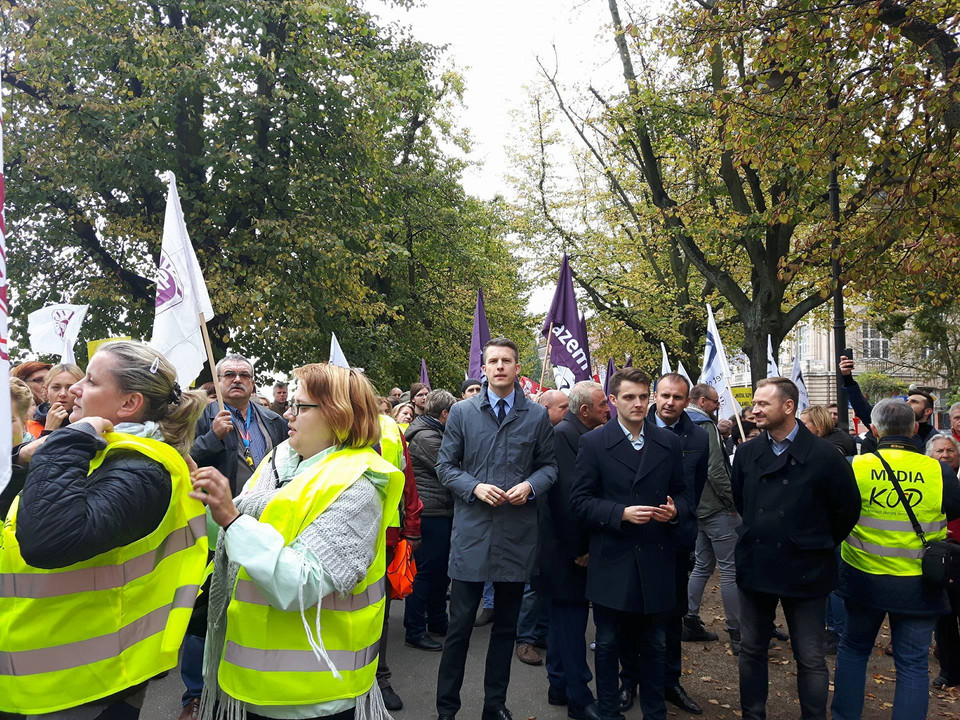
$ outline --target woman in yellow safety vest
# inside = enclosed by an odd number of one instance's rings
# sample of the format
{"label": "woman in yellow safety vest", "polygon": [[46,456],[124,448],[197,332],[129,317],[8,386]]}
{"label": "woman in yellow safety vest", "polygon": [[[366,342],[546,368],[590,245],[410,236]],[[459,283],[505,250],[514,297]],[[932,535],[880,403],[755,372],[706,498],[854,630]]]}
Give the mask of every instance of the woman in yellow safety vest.
{"label": "woman in yellow safety vest", "polygon": [[263,460],[238,498],[232,499],[228,480],[212,466],[193,472],[194,497],[203,501],[221,527],[210,594],[200,717],[207,720],[217,712],[229,718],[311,718],[377,720],[387,716],[375,677],[385,601],[385,533],[390,517],[383,508],[397,508],[403,488],[403,474],[375,451],[381,432],[374,390],[362,373],[326,364],[311,364],[295,370],[298,386],[286,415],[290,437]]}
{"label": "woman in yellow safety vest", "polygon": [[22,492],[9,508],[0,539],[0,711],[28,716],[137,719],[149,679],[177,665],[177,655],[203,575],[207,554],[204,507],[189,497],[190,479],[186,458],[205,399],[201,393],[182,392],[176,382],[176,368],[154,350],[137,342],[116,342],[101,346],[81,379],[73,385],[70,424],[47,435],[32,456]]}

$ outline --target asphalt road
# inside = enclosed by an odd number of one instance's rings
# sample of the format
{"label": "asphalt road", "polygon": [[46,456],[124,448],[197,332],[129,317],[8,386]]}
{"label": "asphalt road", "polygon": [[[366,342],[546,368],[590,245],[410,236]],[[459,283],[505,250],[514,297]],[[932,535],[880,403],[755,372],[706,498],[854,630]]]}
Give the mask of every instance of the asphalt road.
{"label": "asphalt road", "polygon": [[[684,687],[705,709],[702,719],[731,720],[740,717],[736,660],[724,642],[684,644]],[[436,679],[441,653],[421,651],[404,646],[402,619],[403,603],[393,602],[391,608],[389,658],[393,676],[392,685],[405,703],[403,710],[393,713],[395,720],[431,720],[436,717],[435,702]],[[514,658],[507,704],[516,719],[561,720],[566,718],[566,708],[551,706],[547,703],[547,681],[544,667],[527,665]],[[770,676],[771,684],[768,714],[769,720],[795,720],[800,713],[796,692],[796,668],[789,645],[777,643],[770,651]],[[869,664],[867,678],[867,698],[863,717],[867,720],[890,719],[896,673],[892,657],[885,656],[880,648],[890,639],[886,625],[878,641],[878,649]],[[490,630],[489,626],[474,629],[462,693],[463,706],[458,716],[463,720],[479,720],[482,708],[482,680],[485,655]],[[178,672],[172,672],[167,677],[151,684],[141,716],[142,720],[177,720],[183,688]],[[722,605],[714,577],[705,595],[701,616],[707,627],[723,635]],[[929,718],[960,718],[960,691],[931,693]],[[668,705],[669,718],[693,718]],[[627,720],[641,720],[641,711],[636,706],[626,714]],[[937,662],[931,657],[931,679],[937,675]],[[834,658],[828,658],[832,678]],[[592,640],[592,623],[588,632]],[[783,626],[782,615],[777,622]],[[592,668],[592,655],[588,660]]]}

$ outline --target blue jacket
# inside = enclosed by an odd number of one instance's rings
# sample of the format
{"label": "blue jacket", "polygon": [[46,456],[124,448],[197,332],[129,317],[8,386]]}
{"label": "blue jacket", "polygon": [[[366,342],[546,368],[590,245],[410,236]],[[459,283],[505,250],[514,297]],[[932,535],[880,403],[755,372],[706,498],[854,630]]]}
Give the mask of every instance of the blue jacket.
{"label": "blue jacket", "polygon": [[[450,578],[465,581],[529,582],[536,565],[538,538],[537,503],[545,498],[557,475],[553,430],[545,407],[527,400],[519,383],[515,385],[515,404],[500,426],[488,399],[488,386],[485,381],[479,394],[455,404],[450,410],[437,459],[436,471],[440,482],[454,495],[454,515],[448,573]],[[494,507],[477,499],[473,491],[478,483],[488,483],[505,491],[525,481],[529,482],[533,490],[531,498],[522,506],[506,504]]]}

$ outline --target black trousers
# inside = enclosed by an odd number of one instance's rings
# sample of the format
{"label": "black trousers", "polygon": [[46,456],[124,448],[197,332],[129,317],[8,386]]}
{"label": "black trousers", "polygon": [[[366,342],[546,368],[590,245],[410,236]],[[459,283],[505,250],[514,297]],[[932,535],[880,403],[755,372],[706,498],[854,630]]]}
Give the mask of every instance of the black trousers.
{"label": "black trousers", "polygon": [[[693,566],[690,550],[682,550],[677,553],[675,577],[677,604],[672,612],[664,616],[665,642],[665,660],[664,671],[665,689],[680,685],[682,658],[682,619],[688,609],[688,589],[689,574]],[[621,686],[625,689],[631,689],[637,686],[641,678],[639,654],[635,648],[624,648],[620,655],[621,671],[620,676]]]}
{"label": "black trousers", "polygon": [[621,611],[593,604],[593,612],[596,631],[595,671],[597,695],[601,717],[605,720],[615,720],[619,717],[618,668],[622,650],[629,648],[638,657],[639,669],[639,687],[638,698],[644,720],[667,720],[664,689],[664,617],[660,615],[646,615]]}
{"label": "black trousers", "polygon": [[[482,596],[484,583],[453,580],[451,584],[450,618],[438,674],[437,689],[437,714],[456,715],[461,706],[460,694],[474,621]],[[505,706],[518,619],[523,595],[524,582],[494,582],[494,609],[484,674],[484,714]]]}
{"label": "black trousers", "polygon": [[768,649],[774,626],[777,603],[782,604],[790,635],[793,652],[797,665],[797,686],[802,720],[825,720],[828,695],[829,674],[825,659],[824,641],[826,604],[826,596],[810,598],[792,598],[762,593],[749,592],[740,589],[742,649],[739,656],[740,694],[743,720],[765,720],[768,689]]}

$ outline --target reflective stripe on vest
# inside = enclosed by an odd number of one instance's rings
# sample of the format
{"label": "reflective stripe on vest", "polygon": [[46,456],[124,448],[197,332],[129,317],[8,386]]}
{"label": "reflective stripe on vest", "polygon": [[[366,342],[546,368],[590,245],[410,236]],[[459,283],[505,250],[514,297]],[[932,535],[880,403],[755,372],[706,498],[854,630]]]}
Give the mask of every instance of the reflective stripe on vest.
{"label": "reflective stripe on vest", "polygon": [[199,516],[189,520],[187,526],[172,530],[157,548],[117,565],[84,568],[52,574],[14,573],[0,573],[0,597],[43,598],[118,588],[127,583],[147,575],[155,570],[162,560],[191,547],[206,533],[206,516]]}
{"label": "reflective stripe on vest", "polygon": [[78,668],[108,659],[165,629],[169,612],[175,608],[192,608],[200,589],[200,585],[183,585],[176,590],[173,602],[161,607],[126,625],[117,632],[67,644],[17,652],[0,652],[0,675],[11,675],[22,676]]}
{"label": "reflective stripe on vest", "polygon": [[[334,592],[322,598],[321,607],[326,610],[350,612],[363,609],[380,601],[385,597],[384,582],[378,582],[369,586],[359,594],[342,596]],[[265,606],[270,604],[257,587],[251,580],[238,580],[235,592],[235,599],[244,602]]]}
{"label": "reflective stripe on vest", "polygon": [[118,451],[137,452],[163,465],[171,477],[170,502],[158,527],[145,537],[65,568],[47,569],[32,567],[22,558],[16,534],[20,499],[15,500],[4,523],[0,548],[0,711],[28,715],[49,713],[80,706],[134,687],[176,665],[179,650],[202,579],[207,552],[203,504],[188,497],[191,486],[187,464],[175,449],[163,442],[117,433],[106,434],[107,448],[91,459],[87,474],[92,474],[109,456]]}
{"label": "reflective stripe on vest", "polygon": [[[385,537],[388,514],[382,513],[373,559],[363,579],[346,598],[328,594],[318,605],[303,609],[281,610],[268,604],[245,570],[241,568],[227,612],[227,630],[218,673],[220,688],[233,698],[256,705],[308,705],[362,696],[375,682],[378,649],[385,608]],[[370,448],[336,450],[282,487],[264,509],[259,521],[272,525],[289,545],[347,489],[371,470],[388,478],[385,487],[378,487],[383,507],[397,506],[405,481],[401,472]],[[325,650],[339,676],[313,653],[305,625],[311,630],[319,627]]]}
{"label": "reflective stripe on vest", "polygon": [[[858,522],[841,546],[841,556],[847,564],[865,573],[903,577],[920,576],[923,547],[901,502],[898,493],[879,459],[871,453],[854,457],[853,467],[861,498],[861,513]],[[885,448],[879,451],[895,473],[907,499],[928,541],[946,538],[946,518],[942,512],[942,468],[938,461],[913,451]]]}
{"label": "reflective stripe on vest", "polygon": [[[225,647],[224,659],[231,664],[260,672],[286,672],[297,673],[312,672],[331,673],[324,663],[319,661],[312,650],[265,650],[241,646],[229,640]],[[377,660],[380,640],[361,650],[354,652],[342,650],[326,650],[330,660],[340,673],[359,670]]]}

